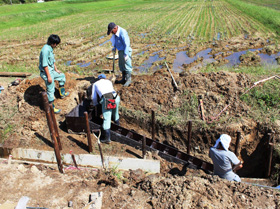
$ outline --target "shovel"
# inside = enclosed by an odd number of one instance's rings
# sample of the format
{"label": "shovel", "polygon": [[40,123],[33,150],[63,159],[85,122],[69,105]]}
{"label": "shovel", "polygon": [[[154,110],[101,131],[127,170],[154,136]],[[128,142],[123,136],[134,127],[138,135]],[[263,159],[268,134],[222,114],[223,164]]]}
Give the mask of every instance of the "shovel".
{"label": "shovel", "polygon": [[[112,70],[108,69],[104,69],[103,71],[107,73],[112,73],[110,72],[114,73],[115,67],[115,53],[117,52],[113,51],[113,69]],[[107,59],[112,59],[109,57],[107,57]]]}
{"label": "shovel", "polygon": [[105,168],[103,155],[100,141],[101,131],[99,130],[98,138],[93,132],[94,135],[97,139],[99,149],[101,158],[102,164],[103,169],[106,170]]}
{"label": "shovel", "polygon": [[115,55],[116,51],[113,51],[113,71],[112,71],[114,74],[115,66]]}

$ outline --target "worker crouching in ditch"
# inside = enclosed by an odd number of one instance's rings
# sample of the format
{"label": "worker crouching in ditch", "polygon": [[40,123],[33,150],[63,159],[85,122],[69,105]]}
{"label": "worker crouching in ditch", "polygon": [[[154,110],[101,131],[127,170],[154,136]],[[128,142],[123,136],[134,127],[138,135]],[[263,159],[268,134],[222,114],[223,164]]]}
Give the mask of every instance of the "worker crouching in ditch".
{"label": "worker crouching in ditch", "polygon": [[103,120],[103,124],[101,130],[101,136],[100,141],[103,143],[108,143],[108,145],[111,141],[110,137],[111,119],[118,125],[119,125],[119,116],[118,109],[120,101],[120,99],[113,87],[113,85],[111,81],[107,79],[106,80],[106,75],[102,74],[101,73],[98,77],[98,81],[95,82],[92,86],[92,97],[93,105],[95,106],[99,104],[101,104],[102,108]]}
{"label": "worker crouching in ditch", "polygon": [[55,60],[53,50],[60,42],[61,41],[59,36],[57,35],[51,34],[48,39],[47,44],[44,45],[40,53],[39,61],[39,65],[40,75],[41,77],[45,82],[47,90],[47,94],[49,103],[53,105],[54,111],[54,113],[58,113],[62,110],[56,108],[54,105],[55,81],[56,79],[59,83],[59,93],[61,98],[65,98],[64,97],[69,95],[69,93],[65,92],[65,88],[64,85],[66,81],[65,74],[59,71],[56,66],[55,64]]}
{"label": "worker crouching in ditch", "polygon": [[115,53],[117,48],[118,52],[119,58],[119,68],[122,73],[122,79],[120,80],[115,81],[116,84],[124,84],[124,86],[129,86],[131,82],[132,64],[132,59],[131,61],[132,53],[132,49],[130,45],[130,40],[127,31],[119,26],[112,22],[108,24],[107,36],[108,35],[113,34],[111,38],[113,49],[112,48],[113,53]]}
{"label": "worker crouching in ditch", "polygon": [[214,165],[214,175],[218,175],[221,179],[222,178],[232,181],[241,182],[240,178],[237,174],[233,173],[243,167],[242,163],[241,162],[234,153],[228,150],[231,142],[231,138],[230,136],[226,134],[222,134],[213,147],[211,147],[209,152],[209,156],[212,160]]}

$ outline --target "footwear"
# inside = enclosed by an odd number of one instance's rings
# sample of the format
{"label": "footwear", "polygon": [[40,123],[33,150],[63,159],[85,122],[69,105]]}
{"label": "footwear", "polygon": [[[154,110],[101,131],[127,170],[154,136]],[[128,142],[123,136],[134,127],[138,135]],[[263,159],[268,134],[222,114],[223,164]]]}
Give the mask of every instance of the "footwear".
{"label": "footwear", "polygon": [[115,121],[115,124],[119,126],[120,126],[120,124],[119,119]]}
{"label": "footwear", "polygon": [[100,142],[108,144],[110,144],[111,140],[110,139],[110,129],[104,130],[102,128],[101,133],[101,137]]}
{"label": "footwear", "polygon": [[65,87],[63,86],[64,87],[59,87],[59,93],[61,98],[63,98],[69,95],[69,92],[65,92]]}
{"label": "footwear", "polygon": [[52,102],[53,109],[55,114],[57,114],[61,112],[61,109],[59,109],[55,108],[54,102],[53,104]]}
{"label": "footwear", "polygon": [[130,85],[131,83],[131,72],[127,72],[125,76],[126,83],[125,81],[124,87],[126,87]]}
{"label": "footwear", "polygon": [[121,80],[117,80],[116,79],[115,84],[124,84],[125,83],[126,73],[124,72],[122,72],[122,79]]}

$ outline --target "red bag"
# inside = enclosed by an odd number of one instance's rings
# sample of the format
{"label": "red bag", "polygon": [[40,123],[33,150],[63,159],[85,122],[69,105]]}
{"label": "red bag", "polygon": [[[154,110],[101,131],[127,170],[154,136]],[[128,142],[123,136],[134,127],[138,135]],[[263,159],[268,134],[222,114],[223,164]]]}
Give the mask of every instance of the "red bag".
{"label": "red bag", "polygon": [[105,98],[105,109],[110,110],[111,109],[115,109],[116,107],[115,99],[109,99]]}

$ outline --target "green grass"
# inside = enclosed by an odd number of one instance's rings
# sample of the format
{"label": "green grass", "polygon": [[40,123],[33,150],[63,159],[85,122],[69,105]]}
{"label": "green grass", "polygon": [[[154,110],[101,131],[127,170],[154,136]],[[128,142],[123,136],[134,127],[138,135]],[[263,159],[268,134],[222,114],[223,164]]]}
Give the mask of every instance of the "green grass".
{"label": "green grass", "polygon": [[[224,0],[226,1],[235,7],[243,13],[244,13],[248,15],[258,21],[262,23],[267,27],[271,29],[276,32],[279,37],[280,33],[280,12],[274,9],[245,2],[245,0]],[[273,0],[268,1],[270,2],[274,2],[274,3],[279,6],[277,7],[279,10],[280,6],[279,1]],[[257,4],[260,4],[261,0],[257,0]],[[263,4],[263,5],[269,2],[265,1],[261,1],[266,3]]]}
{"label": "green grass", "polygon": [[280,10],[280,1],[278,0],[241,0],[247,3],[249,3],[261,6],[268,7],[278,10]]}

